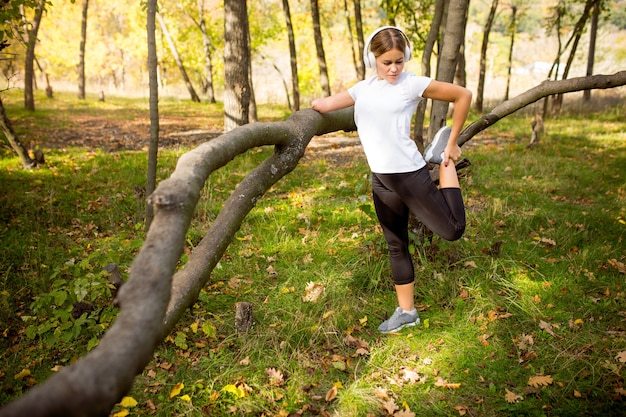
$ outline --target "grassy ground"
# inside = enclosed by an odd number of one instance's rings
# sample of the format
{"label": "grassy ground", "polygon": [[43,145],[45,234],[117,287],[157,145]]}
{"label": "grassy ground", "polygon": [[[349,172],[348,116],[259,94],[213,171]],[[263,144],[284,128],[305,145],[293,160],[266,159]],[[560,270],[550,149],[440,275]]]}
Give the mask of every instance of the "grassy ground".
{"label": "grassy ground", "polygon": [[[472,162],[461,181],[467,204],[468,226],[464,239],[450,244],[437,238],[414,246],[418,304],[423,325],[384,337],[375,328],[396,308],[384,243],[371,206],[368,171],[358,147],[348,141],[338,146],[312,148],[296,171],[270,191],[247,218],[198,301],[158,350],[114,415],[405,416],[499,416],[516,415],[539,416],[624,415],[626,344],[625,266],[626,260],[626,126],[623,104],[599,111],[576,111],[548,121],[541,145],[527,149],[530,119],[522,115],[503,120],[470,142],[465,154]],[[117,129],[116,138],[146,113],[145,102],[120,100],[104,105],[63,97],[40,104],[36,114],[20,113],[18,100],[4,100],[24,143],[35,142],[46,151],[46,167],[25,172],[10,151],[3,149],[0,161],[0,331],[0,404],[10,400],[91,349],[116,315],[102,269],[110,261],[118,264],[124,276],[142,242],[145,151],[116,146],[113,153],[101,139],[84,147],[46,148],[47,136],[62,142],[64,129],[79,129],[98,117],[103,138],[109,133],[101,124],[104,119]],[[264,148],[237,159],[209,179],[188,237],[188,251],[201,239],[228,193],[247,171],[272,151]],[[178,129],[219,130],[219,107],[163,101],[161,113],[166,120],[179,120]],[[252,302],[255,326],[245,334],[235,333],[234,304],[239,301]],[[160,178],[165,179],[189,144],[173,145],[160,152]],[[73,318],[74,303],[81,300],[97,310]],[[284,110],[264,109],[267,118],[281,118]],[[141,129],[135,129],[132,138],[141,141]]]}

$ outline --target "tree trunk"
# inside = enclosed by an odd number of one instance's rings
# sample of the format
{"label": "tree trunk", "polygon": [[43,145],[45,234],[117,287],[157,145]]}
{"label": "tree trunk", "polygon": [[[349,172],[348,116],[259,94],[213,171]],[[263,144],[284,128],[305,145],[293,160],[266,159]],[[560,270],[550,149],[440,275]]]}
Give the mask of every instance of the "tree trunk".
{"label": "tree trunk", "polygon": [[224,0],[224,77],[225,81],[224,102],[224,110],[225,114],[224,125],[225,133],[239,126],[249,123],[250,86],[248,73],[250,56],[250,50],[248,42],[248,34],[249,30],[246,0]]}
{"label": "tree trunk", "polygon": [[[435,4],[435,10],[428,35],[425,44],[421,60],[422,75],[431,77],[431,58],[433,54],[435,44],[438,38],[447,2],[446,0],[437,0]],[[413,138],[421,152],[425,148],[424,138],[424,126],[425,114],[429,100],[425,99],[420,101],[416,111],[414,126],[414,134]]]}
{"label": "tree trunk", "polygon": [[300,96],[298,72],[295,37],[292,24],[289,4],[289,0],[282,0],[283,8],[286,24],[288,38],[290,57],[290,62],[293,98],[293,110],[297,112],[300,108]]}
{"label": "tree trunk", "polygon": [[191,101],[199,103],[201,101],[194,88],[188,76],[182,61],[179,54],[177,50],[174,42],[169,32],[161,15],[157,12],[156,17],[159,22],[160,26],[162,32],[165,37],[168,44],[171,52],[180,71],[191,97]]}
{"label": "tree trunk", "polygon": [[89,0],[83,0],[82,14],[81,25],[81,34],[79,55],[78,72],[78,99],[83,100],[86,98],[85,92],[85,53],[87,33],[87,24],[88,10]]}
{"label": "tree trunk", "polygon": [[[448,9],[448,15],[445,28],[445,35],[440,57],[438,68],[437,80],[447,82],[453,82],[457,64],[458,53],[463,37],[463,29],[467,11],[469,0],[458,0],[449,4]],[[429,142],[431,142],[435,134],[440,128],[446,124],[447,114],[449,103],[441,101],[433,101],[429,130]]]}
{"label": "tree trunk", "polygon": [[34,88],[35,76],[34,72],[35,50],[39,28],[45,6],[46,0],[39,0],[36,5],[34,18],[30,30],[27,31],[28,35],[25,59],[24,95],[25,106],[26,110],[35,111],[34,92]]}
{"label": "tree trunk", "polygon": [[517,12],[517,5],[512,5],[511,21],[509,26],[510,42],[508,58],[507,73],[507,78],[505,96],[504,101],[509,99],[510,86],[512,70],[513,56],[515,35],[517,30],[517,24],[516,20]]}
{"label": "tree trunk", "polygon": [[203,44],[205,62],[204,69],[204,75],[205,81],[203,87],[204,92],[207,96],[209,103],[216,103],[213,83],[212,64],[212,51],[213,47],[207,31],[206,24],[204,17],[204,0],[198,0],[197,3],[199,16],[198,25],[201,32]]}
{"label": "tree trunk", "polygon": [[318,63],[320,75],[320,83],[322,90],[326,96],[330,96],[331,92],[325,55],[321,31],[319,9],[318,4],[318,0],[310,0],[311,7],[311,11],[314,33],[314,37],[317,54]]}
{"label": "tree trunk", "polygon": [[355,24],[357,36],[359,58],[357,70],[358,79],[362,80],[365,79],[365,66],[363,58],[363,52],[365,40],[364,40],[362,20],[361,7],[360,0],[354,0],[354,4]]}
{"label": "tree trunk", "polygon": [[0,128],[5,135],[11,147],[17,154],[21,161],[23,168],[31,168],[36,166],[37,162],[30,157],[28,151],[18,138],[7,115],[0,96]]}
{"label": "tree trunk", "polygon": [[489,14],[483,30],[483,36],[479,61],[479,75],[476,98],[475,99],[475,107],[477,111],[482,112],[483,110],[484,89],[486,73],[486,59],[490,33],[493,23],[498,5],[498,0],[492,0],[492,2]]}
{"label": "tree trunk", "polygon": [[348,37],[350,46],[351,56],[357,78],[359,73],[359,67],[358,63],[359,59],[359,55],[357,51],[355,51],[354,44],[354,38],[352,28],[351,18],[351,14],[349,9],[347,0],[344,0],[344,13],[346,21],[346,25],[348,33]]}
{"label": "tree trunk", "polygon": [[[592,18],[591,22],[589,46],[587,62],[586,75],[590,77],[593,73],[593,70],[595,58],[595,50],[598,26],[601,4],[601,0],[595,0],[593,7]],[[591,90],[585,90],[583,94],[583,100],[588,103],[591,99]]]}
{"label": "tree trunk", "polygon": [[[149,92],[149,102],[150,132],[148,156],[147,178],[145,195],[151,195],[156,187],[156,179],[158,160],[159,128],[158,89],[158,77],[157,58],[155,32],[156,34],[156,20],[157,0],[148,0],[147,7],[147,36],[148,58]],[[146,230],[149,230],[154,215],[152,205],[146,204]]]}
{"label": "tree trunk", "polygon": [[[575,26],[570,40],[573,40],[569,55],[563,73],[562,79],[567,79],[576,53],[578,45],[583,33],[586,22],[590,15],[593,6],[596,0],[587,0],[583,12]],[[555,109],[556,113],[560,112],[561,106],[562,108],[563,94],[556,95]]]}
{"label": "tree trunk", "polygon": [[[257,107],[256,102],[256,98],[254,90],[253,76],[252,65],[252,51],[250,51],[250,58],[248,61],[248,72],[250,92],[249,115],[249,123],[253,123],[258,122]],[[250,31],[248,31],[248,40],[247,44],[250,46],[251,44]]]}
{"label": "tree trunk", "polygon": [[[354,130],[353,108],[349,108],[323,115],[310,109],[297,112],[284,122],[264,123],[244,126],[204,143],[180,158],[172,175],[160,184],[147,201],[154,206],[154,220],[141,249],[131,266],[129,279],[119,290],[120,311],[115,322],[92,351],[83,358],[56,373],[40,385],[30,389],[21,397],[0,407],[0,417],[47,416],[107,416],[111,409],[131,387],[134,378],[153,357],[153,351],[194,303],[245,217],[267,190],[296,167],[312,137],[340,130],[349,131]],[[233,191],[207,233],[195,248],[184,267],[178,270],[188,228],[206,181],[212,173],[248,149],[275,144],[275,152],[247,175]],[[612,75],[602,75],[559,81],[547,81],[510,101],[497,106],[490,113],[463,130],[459,139],[460,146],[478,133],[507,115],[548,95],[594,88],[610,88],[626,85],[626,70]],[[156,0],[150,0],[148,7],[155,7]]]}

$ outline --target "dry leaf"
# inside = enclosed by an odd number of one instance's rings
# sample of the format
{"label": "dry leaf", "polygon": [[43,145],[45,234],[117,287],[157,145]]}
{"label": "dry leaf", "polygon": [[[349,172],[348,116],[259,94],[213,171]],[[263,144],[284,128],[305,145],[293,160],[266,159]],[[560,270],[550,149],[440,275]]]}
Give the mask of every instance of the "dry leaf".
{"label": "dry leaf", "polygon": [[610,259],[609,261],[608,259],[608,264],[614,268],[618,270],[617,271],[623,274],[626,274],[626,264],[623,263],[619,261],[616,260],[618,259]]}
{"label": "dry leaf", "polygon": [[579,391],[575,390],[574,390],[573,394],[575,398],[581,398],[582,396],[582,395]]}
{"label": "dry leaf", "polygon": [[281,371],[274,368],[268,368],[264,370],[270,379],[270,385],[275,386],[281,386],[284,382],[284,377]]}
{"label": "dry leaf", "polygon": [[387,389],[381,387],[377,387],[379,388],[376,388],[374,393],[376,397],[380,399],[381,400],[389,400],[390,397],[389,397]]}
{"label": "dry leaf", "polygon": [[461,383],[450,383],[440,377],[438,377],[435,383],[435,386],[444,387],[442,388],[451,389],[458,389],[461,387]]}
{"label": "dry leaf", "polygon": [[458,405],[454,407],[459,413],[460,416],[463,416],[467,414],[468,408],[468,407],[462,405]]}
{"label": "dry leaf", "polygon": [[389,400],[382,403],[382,405],[385,410],[388,414],[389,415],[393,415],[396,410],[399,410],[399,408],[395,403],[394,399],[389,399]]}
{"label": "dry leaf", "polygon": [[505,400],[509,403],[516,403],[521,400],[523,400],[523,397],[514,393],[511,391],[505,388],[506,393],[505,394]]}
{"label": "dry leaf", "polygon": [[549,334],[554,337],[556,337],[556,335],[554,332],[551,324],[542,320],[540,320],[539,327],[545,331]]}
{"label": "dry leaf", "polygon": [[615,359],[622,363],[626,363],[626,351],[621,351],[623,352],[619,352],[616,356]]}
{"label": "dry leaf", "polygon": [[325,397],[325,401],[327,402],[331,402],[332,401],[336,398],[338,391],[338,389],[334,384],[327,393]]}
{"label": "dry leaf", "polygon": [[324,294],[325,288],[322,283],[309,282],[305,289],[305,293],[302,297],[303,302],[314,302],[318,300],[320,296]]}
{"label": "dry leaf", "polygon": [[531,387],[537,388],[541,386],[547,386],[552,384],[553,380],[551,376],[549,375],[537,375],[529,378],[528,385],[533,386]]}
{"label": "dry leaf", "polygon": [[396,412],[394,415],[394,417],[415,417],[415,413],[414,413],[409,410],[403,410]]}

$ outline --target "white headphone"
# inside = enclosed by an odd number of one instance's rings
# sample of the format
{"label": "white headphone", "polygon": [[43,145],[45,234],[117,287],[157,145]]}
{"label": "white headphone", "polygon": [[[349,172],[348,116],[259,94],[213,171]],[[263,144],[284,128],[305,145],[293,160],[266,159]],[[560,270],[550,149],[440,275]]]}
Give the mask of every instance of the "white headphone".
{"label": "white headphone", "polygon": [[376,35],[383,30],[388,29],[394,29],[400,32],[404,38],[406,42],[405,51],[405,62],[411,60],[411,49],[410,42],[407,36],[400,28],[393,26],[384,26],[375,30],[368,38],[365,44],[363,52],[363,59],[364,63],[367,68],[375,68],[376,64],[376,59],[373,53],[369,50],[371,42],[375,35]]}

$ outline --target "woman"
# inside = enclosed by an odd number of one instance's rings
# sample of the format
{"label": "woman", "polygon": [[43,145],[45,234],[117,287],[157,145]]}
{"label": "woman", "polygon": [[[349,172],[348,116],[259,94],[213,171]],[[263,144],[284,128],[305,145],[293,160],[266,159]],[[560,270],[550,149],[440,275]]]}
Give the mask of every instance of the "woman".
{"label": "woman", "polygon": [[[414,268],[409,250],[408,233],[409,210],[429,229],[448,241],[461,238],[465,228],[465,211],[455,165],[462,153],[456,141],[469,113],[472,95],[466,88],[403,71],[404,65],[412,57],[408,38],[398,27],[384,26],[373,32],[367,40],[364,51],[364,61],[367,67],[376,69],[375,75],[356,84],[347,90],[328,97],[313,100],[312,109],[324,113],[354,105],[354,115],[358,133],[372,173],[372,187],[375,209],[389,248],[390,263],[398,301],[398,306],[390,318],[379,326],[379,332],[388,333],[419,324],[420,319],[414,305]],[[411,118],[421,98],[446,101],[454,104],[452,126],[440,129],[422,157],[410,135]],[[426,162],[440,164],[440,190],[431,179]]]}

